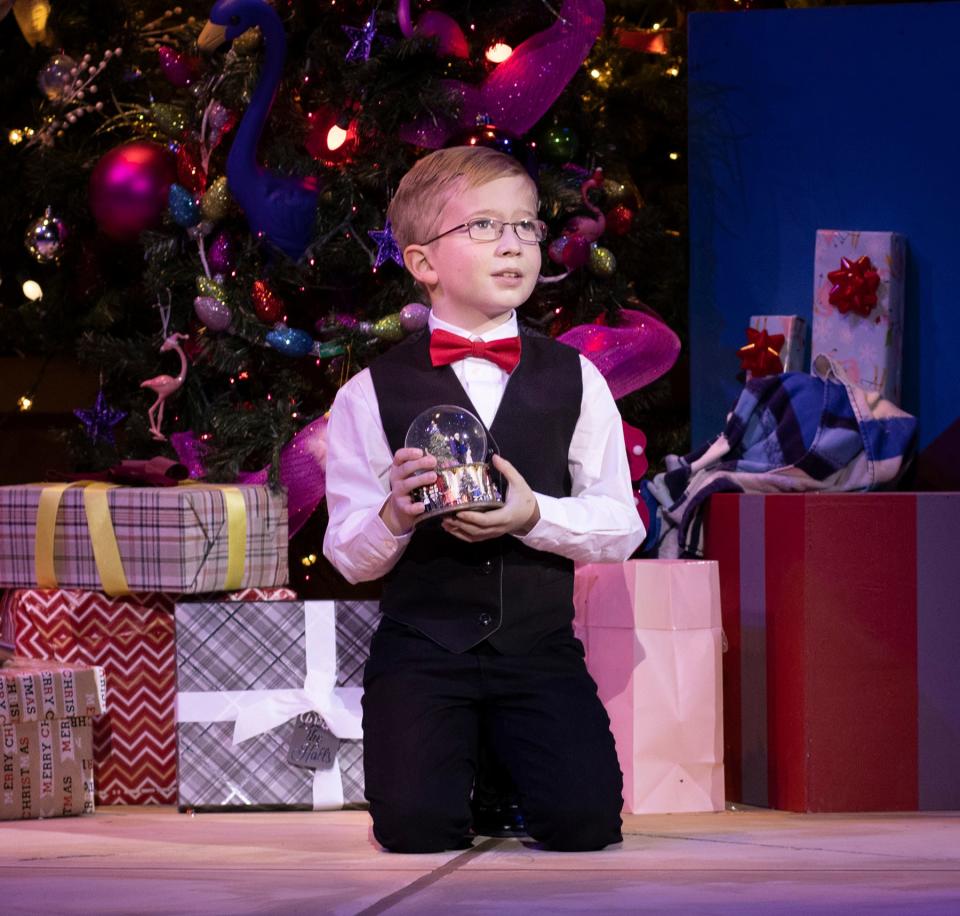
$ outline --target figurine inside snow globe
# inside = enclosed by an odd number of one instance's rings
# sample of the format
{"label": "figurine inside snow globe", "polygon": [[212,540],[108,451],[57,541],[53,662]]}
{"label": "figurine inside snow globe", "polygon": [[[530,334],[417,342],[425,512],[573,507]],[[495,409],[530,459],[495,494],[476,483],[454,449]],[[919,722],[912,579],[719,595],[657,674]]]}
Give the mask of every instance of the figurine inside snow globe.
{"label": "figurine inside snow globe", "polygon": [[426,508],[418,521],[461,510],[484,510],[502,507],[503,499],[492,478],[487,460],[487,434],[481,421],[468,410],[454,405],[439,405],[422,412],[411,424],[405,438],[405,446],[419,448],[437,458],[437,480],[431,485],[418,488],[411,495],[414,500],[422,502]]}

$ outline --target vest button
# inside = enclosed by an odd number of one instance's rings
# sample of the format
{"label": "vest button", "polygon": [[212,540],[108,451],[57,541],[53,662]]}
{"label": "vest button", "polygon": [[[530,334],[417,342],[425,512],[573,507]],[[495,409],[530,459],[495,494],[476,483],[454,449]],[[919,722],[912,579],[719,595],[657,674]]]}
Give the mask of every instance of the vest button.
{"label": "vest button", "polygon": [[493,561],[490,559],[486,559],[482,564],[480,568],[482,574],[487,575],[491,574],[493,570]]}
{"label": "vest button", "polygon": [[477,618],[479,623],[484,627],[489,626],[492,622],[492,616],[486,613],[482,613]]}

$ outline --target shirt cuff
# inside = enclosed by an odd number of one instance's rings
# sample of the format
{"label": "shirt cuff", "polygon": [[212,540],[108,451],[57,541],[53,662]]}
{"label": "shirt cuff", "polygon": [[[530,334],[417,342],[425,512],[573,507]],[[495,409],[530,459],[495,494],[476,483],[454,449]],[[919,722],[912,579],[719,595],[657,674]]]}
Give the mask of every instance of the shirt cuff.
{"label": "shirt cuff", "polygon": [[524,535],[515,535],[521,542],[535,549],[544,549],[537,547],[537,541],[542,541],[543,538],[562,517],[562,510],[559,506],[559,502],[557,498],[534,492],[533,494],[537,502],[539,513],[539,518],[533,527]]}

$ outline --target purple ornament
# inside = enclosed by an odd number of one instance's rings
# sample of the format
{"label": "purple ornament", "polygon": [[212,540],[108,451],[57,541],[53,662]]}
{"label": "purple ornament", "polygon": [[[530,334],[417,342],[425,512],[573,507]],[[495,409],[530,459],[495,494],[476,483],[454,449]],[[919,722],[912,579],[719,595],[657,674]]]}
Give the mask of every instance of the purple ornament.
{"label": "purple ornament", "polygon": [[197,296],[194,300],[195,312],[202,323],[212,331],[217,332],[228,330],[232,320],[232,312],[227,304],[212,296]]}
{"label": "purple ornament", "polygon": [[415,302],[406,304],[399,312],[401,326],[405,332],[410,333],[424,328],[427,324],[430,311],[429,307],[420,303]]}
{"label": "purple ornament", "polygon": [[565,235],[561,235],[551,241],[548,246],[548,255],[551,261],[561,265],[564,263],[563,256],[563,252],[568,242],[570,237]]}
{"label": "purple ornament", "polygon": [[391,222],[387,219],[384,230],[369,230],[368,235],[377,243],[377,253],[375,258],[374,269],[381,267],[388,260],[394,260],[399,266],[404,267],[403,257],[398,245],[392,233]]}
{"label": "purple ornament", "polygon": [[236,255],[234,242],[231,235],[226,230],[222,230],[214,236],[207,254],[209,266],[213,272],[221,274],[228,274],[235,267]]}
{"label": "purple ornament", "polygon": [[107,404],[104,393],[101,389],[98,394],[93,407],[88,409],[74,409],[74,415],[84,424],[87,436],[93,444],[102,443],[115,444],[114,427],[127,417],[127,412],[113,409]]}
{"label": "purple ornament", "polygon": [[170,186],[177,180],[175,158],[161,145],[148,141],[138,140],[118,146],[101,157],[91,174],[89,196],[92,215],[103,233],[115,241],[126,242],[135,241],[142,231],[158,225],[167,206]]}

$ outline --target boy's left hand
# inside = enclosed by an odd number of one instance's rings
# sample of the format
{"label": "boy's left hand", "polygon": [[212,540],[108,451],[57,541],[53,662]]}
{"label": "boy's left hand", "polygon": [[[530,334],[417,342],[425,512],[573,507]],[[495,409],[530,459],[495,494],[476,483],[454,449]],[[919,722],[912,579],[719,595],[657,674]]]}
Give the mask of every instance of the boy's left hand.
{"label": "boy's left hand", "polygon": [[532,490],[514,466],[500,455],[495,454],[492,459],[494,467],[502,473],[507,485],[507,495],[503,508],[484,512],[465,510],[443,519],[442,526],[447,532],[460,539],[469,542],[477,542],[513,533],[522,536],[528,533],[540,518],[538,504]]}

